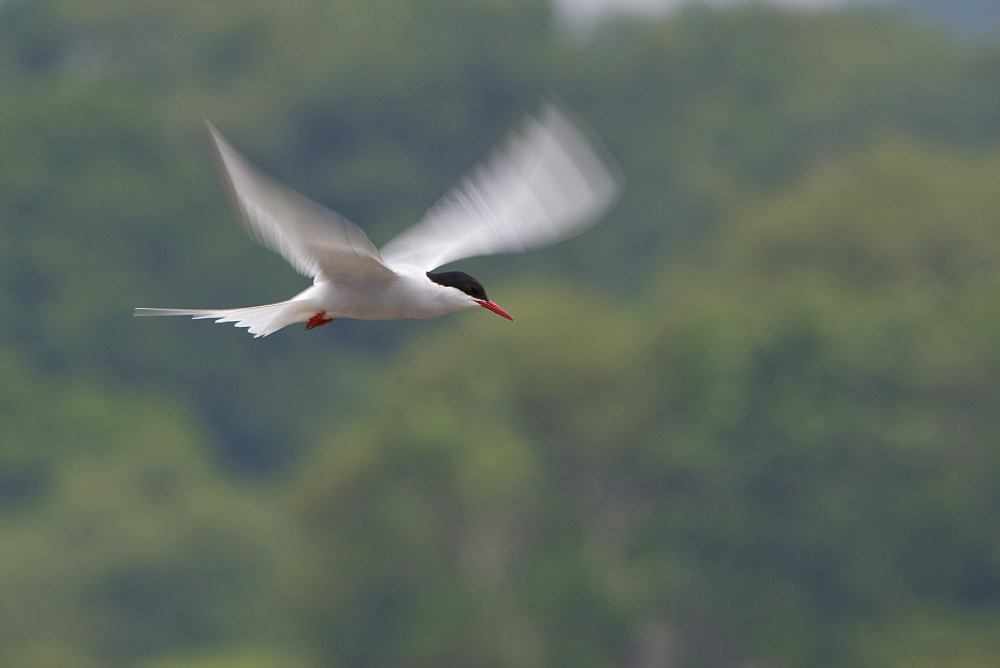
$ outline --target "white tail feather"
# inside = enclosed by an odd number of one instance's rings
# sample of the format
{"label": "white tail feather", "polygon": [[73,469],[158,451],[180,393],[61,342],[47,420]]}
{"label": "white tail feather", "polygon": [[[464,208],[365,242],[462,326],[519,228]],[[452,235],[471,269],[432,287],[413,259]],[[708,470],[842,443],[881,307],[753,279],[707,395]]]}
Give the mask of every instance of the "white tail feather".
{"label": "white tail feather", "polygon": [[299,322],[305,322],[318,311],[315,306],[303,301],[294,300],[279,303],[250,307],[218,310],[206,309],[137,308],[135,308],[134,316],[190,316],[196,319],[214,319],[218,323],[234,322],[236,327],[247,328],[250,334],[257,338],[269,335],[289,325]]}

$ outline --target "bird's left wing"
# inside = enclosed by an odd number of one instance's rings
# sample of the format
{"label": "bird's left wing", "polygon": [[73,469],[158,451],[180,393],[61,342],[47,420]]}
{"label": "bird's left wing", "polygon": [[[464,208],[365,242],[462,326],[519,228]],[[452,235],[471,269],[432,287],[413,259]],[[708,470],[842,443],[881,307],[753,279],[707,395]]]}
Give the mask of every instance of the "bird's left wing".
{"label": "bird's left wing", "polygon": [[549,101],[537,118],[529,118],[525,126],[431,208],[420,222],[398,235],[381,249],[382,256],[390,266],[413,267],[427,271],[456,260],[482,255],[522,251],[547,245],[580,232],[600,220],[617,198],[621,188],[621,180],[615,167],[558,105]]}
{"label": "bird's left wing", "polygon": [[264,175],[239,154],[213,126],[206,121],[221,172],[227,184],[234,206],[249,233],[261,244],[283,256],[299,273],[313,278],[315,282],[341,278],[361,278],[394,275],[363,231],[347,219]]}

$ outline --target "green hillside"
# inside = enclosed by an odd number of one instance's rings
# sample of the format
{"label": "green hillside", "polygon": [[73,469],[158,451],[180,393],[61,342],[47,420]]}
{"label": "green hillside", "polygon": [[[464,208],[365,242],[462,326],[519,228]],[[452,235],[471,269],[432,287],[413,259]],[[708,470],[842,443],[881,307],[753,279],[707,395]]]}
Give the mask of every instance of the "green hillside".
{"label": "green hillside", "polygon": [[[240,666],[990,666],[1000,648],[1000,457],[1000,185],[1000,52],[994,42],[972,46],[885,13],[786,12],[758,7],[687,11],[658,22],[613,22],[584,39],[555,31],[543,0],[466,0],[266,3],[9,1],[0,4],[0,558],[0,665],[17,667],[110,666],[197,668]],[[177,319],[133,320],[133,306],[229,307],[278,301],[304,288],[305,280],[243,234],[216,175],[200,119],[207,116],[262,169],[358,222],[378,245],[409,224],[546,95],[555,92],[604,138],[627,178],[626,195],[604,223],[580,237],[541,252],[462,262],[517,319],[516,325],[477,311],[430,321],[342,322],[309,333],[295,326],[260,341],[235,328]]]}

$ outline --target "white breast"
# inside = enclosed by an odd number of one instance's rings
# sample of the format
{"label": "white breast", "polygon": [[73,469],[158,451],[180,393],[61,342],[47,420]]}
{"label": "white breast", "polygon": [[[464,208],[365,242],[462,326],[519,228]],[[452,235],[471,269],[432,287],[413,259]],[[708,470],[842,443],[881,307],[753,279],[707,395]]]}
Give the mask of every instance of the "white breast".
{"label": "white breast", "polygon": [[339,280],[318,283],[296,296],[295,300],[315,302],[318,311],[325,311],[329,317],[374,320],[388,320],[402,318],[432,318],[475,306],[475,302],[468,296],[454,288],[437,285],[423,275],[403,273],[383,279]]}

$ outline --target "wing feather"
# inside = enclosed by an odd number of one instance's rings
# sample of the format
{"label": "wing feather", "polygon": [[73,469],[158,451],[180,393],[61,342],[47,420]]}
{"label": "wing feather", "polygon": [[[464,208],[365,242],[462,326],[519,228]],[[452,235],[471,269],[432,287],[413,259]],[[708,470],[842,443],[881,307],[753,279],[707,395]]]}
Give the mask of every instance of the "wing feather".
{"label": "wing feather", "polygon": [[618,197],[622,182],[617,169],[593,140],[589,140],[582,131],[557,104],[548,101],[537,118],[529,117],[520,132],[514,134],[431,208],[420,222],[398,235],[382,248],[381,255],[390,266],[416,267],[426,271],[457,260],[476,256],[528,250],[550,244],[578,233],[599,221]]}
{"label": "wing feather", "polygon": [[226,183],[233,203],[246,229],[259,243],[283,256],[298,272],[319,282],[330,279],[381,276],[391,276],[395,273],[385,265],[379,253],[362,230],[341,215],[320,205],[301,194],[269,178],[248,162],[210,123],[206,121],[221,173]]}

